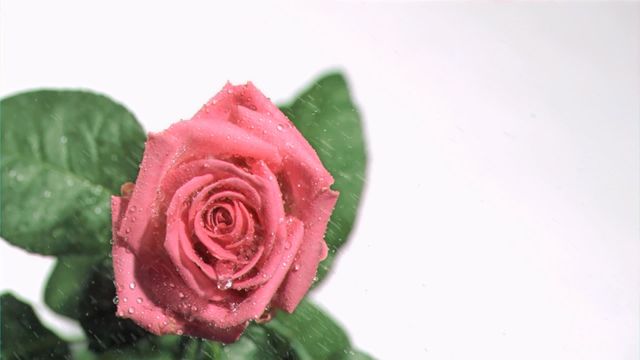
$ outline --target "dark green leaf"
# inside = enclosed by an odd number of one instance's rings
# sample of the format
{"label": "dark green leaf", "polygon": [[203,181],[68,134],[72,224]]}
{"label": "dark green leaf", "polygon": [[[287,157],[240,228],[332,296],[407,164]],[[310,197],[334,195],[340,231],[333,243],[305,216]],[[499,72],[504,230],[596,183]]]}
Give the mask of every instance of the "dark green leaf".
{"label": "dark green leaf", "polygon": [[321,263],[317,278],[322,279],[332,263],[335,253],[346,241],[354,223],[364,183],[366,164],[366,151],[363,130],[359,114],[352,100],[344,77],[337,72],[321,78],[289,105],[282,107],[283,111],[296,126],[317,152],[322,162],[335,179],[334,189],[341,193],[328,226],[325,239],[330,249],[328,258]]}
{"label": "dark green leaf", "polygon": [[110,262],[105,260],[103,264],[95,265],[82,295],[79,305],[80,316],[79,321],[88,339],[90,349],[97,352],[103,352],[111,349],[128,346],[150,335],[150,334],[130,320],[116,317],[116,305],[114,301],[116,294],[115,287],[113,283],[113,274]]}
{"label": "dark green leaf", "polygon": [[271,322],[265,323],[265,327],[279,334],[286,339],[293,349],[294,348],[299,359],[327,359],[335,353],[350,349],[350,343],[348,337],[338,324],[322,311],[307,300],[303,300],[298,306],[296,310],[293,314],[288,314],[281,311]]}
{"label": "dark green leaf", "polygon": [[57,262],[47,282],[44,295],[45,302],[51,309],[57,313],[78,320],[80,315],[79,308],[79,302],[90,275],[93,271],[93,267],[99,260],[99,258],[86,256],[72,256],[68,257],[60,257]]}
{"label": "dark green leaf", "polygon": [[245,331],[242,337],[236,342],[224,347],[224,352],[229,360],[243,359],[256,360],[295,360],[299,358],[289,342],[286,338],[266,327],[254,324],[251,324]]}
{"label": "dark green leaf", "polygon": [[2,224],[0,235],[11,243],[32,252],[48,255],[97,254],[104,253],[109,248],[110,230],[109,196],[118,193],[122,183],[135,180],[146,136],[133,115],[124,107],[103,96],[87,92],[42,90],[19,94],[0,101],[1,159]]}
{"label": "dark green leaf", "polygon": [[68,344],[42,325],[31,307],[27,304],[19,300],[10,294],[6,293],[0,296],[0,310],[2,326],[1,329],[1,359],[12,360],[65,359],[68,358],[70,353]]}
{"label": "dark green leaf", "polygon": [[331,356],[330,360],[373,360],[374,358],[363,352],[356,350],[351,349],[336,353]]}
{"label": "dark green leaf", "polygon": [[110,349],[106,351],[98,353],[87,350],[83,350],[72,353],[74,360],[160,360],[191,359],[186,357],[180,357],[177,351],[178,347],[179,337],[175,336],[171,336],[155,337],[151,337],[143,339],[130,346]]}
{"label": "dark green leaf", "polygon": [[360,359],[371,359],[365,355],[351,348],[350,342],[345,332],[328,316],[321,310],[305,299],[292,315],[281,312],[269,322],[261,325],[253,324],[249,326],[241,338],[235,343],[227,345],[224,349],[228,359],[289,359],[293,360]]}

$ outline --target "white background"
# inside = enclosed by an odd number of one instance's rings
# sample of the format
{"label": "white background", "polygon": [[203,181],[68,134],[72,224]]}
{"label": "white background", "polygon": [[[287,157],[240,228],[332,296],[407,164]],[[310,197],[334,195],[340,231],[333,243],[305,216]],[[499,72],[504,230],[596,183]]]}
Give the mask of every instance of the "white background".
{"label": "white background", "polygon": [[[1,96],[37,87],[88,88],[110,95],[130,108],[150,132],[190,116],[228,80],[239,83],[250,80],[276,101],[287,100],[327,69],[344,69],[366,121],[370,160],[365,198],[356,231],[327,283],[312,295],[346,327],[357,346],[382,359],[639,359],[640,330],[640,177],[640,5],[631,4],[564,3],[523,4],[331,3],[303,7],[285,3],[262,5],[244,3],[232,6],[211,2],[169,7],[157,3],[107,1],[101,7],[82,1],[19,1],[1,2],[0,66]],[[42,285],[53,260],[24,253],[3,243],[0,287],[39,302],[38,309],[48,324],[68,329],[40,303]]]}

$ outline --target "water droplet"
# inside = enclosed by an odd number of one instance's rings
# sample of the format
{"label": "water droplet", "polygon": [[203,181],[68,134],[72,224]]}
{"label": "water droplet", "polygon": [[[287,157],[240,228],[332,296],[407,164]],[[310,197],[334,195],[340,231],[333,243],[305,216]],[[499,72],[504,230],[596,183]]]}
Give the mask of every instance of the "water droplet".
{"label": "water droplet", "polygon": [[217,288],[220,290],[226,290],[232,287],[233,283],[232,279],[230,278],[225,278],[227,279],[221,278],[217,283]]}
{"label": "water droplet", "polygon": [[292,270],[294,272],[298,271],[300,268],[300,264],[297,263],[293,265]]}
{"label": "water droplet", "polygon": [[59,140],[61,144],[66,144],[68,139],[67,138],[66,136],[61,136]]}
{"label": "water droplet", "polygon": [[136,300],[137,303],[140,304],[144,301],[143,300],[142,298],[138,297]]}
{"label": "water droplet", "polygon": [[184,293],[180,292],[179,291],[179,296],[181,299],[185,297]]}
{"label": "water droplet", "polygon": [[136,310],[132,307],[130,307],[129,306],[128,311],[129,314],[133,314],[135,311]]}
{"label": "water droplet", "polygon": [[291,242],[289,241],[285,241],[285,250],[289,250],[291,247]]}
{"label": "water droplet", "polygon": [[124,303],[128,302],[128,298],[127,297],[123,297],[122,300]]}
{"label": "water droplet", "polygon": [[125,230],[126,235],[127,234],[130,233],[131,230],[128,226]]}
{"label": "water droplet", "polygon": [[169,285],[171,288],[175,288],[175,284],[173,283],[169,283]]}
{"label": "water droplet", "polygon": [[277,130],[279,131],[283,131],[284,127],[282,124],[277,124]]}
{"label": "water droplet", "polygon": [[237,312],[239,305],[238,303],[233,302],[231,303],[230,304],[230,308],[231,312],[235,313],[236,312]]}
{"label": "water droplet", "polygon": [[183,333],[184,333],[182,329],[178,329],[176,332],[177,335],[183,335]]}
{"label": "water droplet", "polygon": [[136,285],[134,282],[132,282],[129,284],[129,288],[131,289],[135,289]]}
{"label": "water droplet", "polygon": [[199,309],[195,306],[192,306],[191,309],[193,312],[197,312],[198,310]]}
{"label": "water droplet", "polygon": [[135,205],[132,205],[129,210],[132,212],[135,212],[137,208],[136,207]]}
{"label": "water droplet", "polygon": [[119,299],[118,296],[115,296],[112,301],[114,302],[112,303],[117,305],[119,303]]}

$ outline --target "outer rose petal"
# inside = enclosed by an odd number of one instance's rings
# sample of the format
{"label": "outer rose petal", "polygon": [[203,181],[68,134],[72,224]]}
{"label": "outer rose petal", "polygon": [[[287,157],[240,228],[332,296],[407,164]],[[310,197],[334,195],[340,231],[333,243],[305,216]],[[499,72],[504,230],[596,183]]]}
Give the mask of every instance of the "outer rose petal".
{"label": "outer rose petal", "polygon": [[293,272],[289,272],[278,293],[278,295],[274,300],[275,305],[290,313],[292,313],[303,298],[311,286],[316,275],[318,265],[327,255],[327,246],[323,239],[327,224],[333,208],[337,200],[338,193],[334,191],[328,191],[319,195],[315,202],[318,207],[312,211],[318,215],[317,220],[310,223],[305,223],[305,244],[300,249],[294,262],[301,265],[297,271]]}
{"label": "outer rose petal", "polygon": [[[157,286],[162,283],[177,281],[168,277],[169,273],[158,272],[153,263],[142,261],[146,266],[138,266],[138,258],[127,248],[127,244],[117,235],[115,231],[119,226],[127,207],[129,200],[114,196],[111,201],[112,211],[112,226],[114,230],[114,244],[112,254],[114,261],[114,272],[119,300],[117,307],[117,314],[122,317],[129,318],[147,330],[157,335],[184,333],[205,338],[214,339],[229,343],[238,339],[246,327],[247,323],[223,328],[211,326],[200,321],[186,321],[178,317],[167,316],[172,313],[155,304],[156,298],[143,290],[149,286]],[[181,299],[177,299],[166,296],[160,300],[174,304],[182,302]],[[170,304],[162,304],[165,309],[170,308]]]}

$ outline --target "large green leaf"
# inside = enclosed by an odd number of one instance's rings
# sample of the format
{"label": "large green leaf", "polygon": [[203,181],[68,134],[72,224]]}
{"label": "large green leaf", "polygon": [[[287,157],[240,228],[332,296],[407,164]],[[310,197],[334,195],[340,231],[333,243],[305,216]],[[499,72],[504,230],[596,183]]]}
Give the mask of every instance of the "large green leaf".
{"label": "large green leaf", "polygon": [[122,183],[135,180],[146,136],[143,130],[134,117],[127,109],[106,97],[88,92],[41,90],[11,96],[0,101],[1,153],[1,202],[2,220],[0,235],[8,241],[29,251],[47,255],[96,254],[103,253],[109,248],[110,230],[109,196],[118,192]]}
{"label": "large green leaf", "polygon": [[64,359],[69,356],[69,348],[68,344],[42,325],[31,307],[27,304],[19,300],[11,294],[5,293],[0,296],[0,310],[2,326],[1,329],[1,359],[12,360]]}
{"label": "large green leaf", "polygon": [[45,302],[51,309],[57,313],[78,320],[80,315],[79,305],[81,297],[94,268],[98,262],[99,258],[87,256],[69,256],[65,257],[60,257],[50,275],[45,288],[44,297]]}
{"label": "large green leaf", "polygon": [[340,326],[320,309],[307,300],[303,300],[293,314],[279,312],[276,317],[269,322],[261,325],[253,324],[246,330],[244,335],[235,343],[227,345],[224,349],[228,359],[287,359],[310,360],[343,359],[370,359],[367,355],[352,349],[348,336]]}
{"label": "large green leaf", "polygon": [[281,312],[271,321],[263,325],[263,326],[284,337],[297,354],[299,359],[327,359],[337,353],[341,353],[351,347],[348,336],[338,324],[321,310],[307,300],[303,300],[298,306],[293,314],[289,314]]}
{"label": "large green leaf", "polygon": [[352,228],[356,217],[365,178],[366,162],[366,151],[363,130],[359,114],[352,100],[344,77],[337,72],[320,78],[289,105],[281,107],[283,111],[314,148],[323,163],[335,179],[334,189],[339,191],[340,195],[326,232],[325,239],[329,248],[329,255],[320,265],[317,278],[322,279],[328,270],[338,249],[345,243]]}

